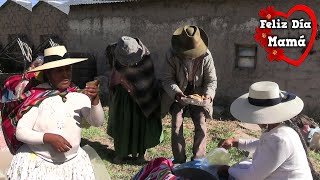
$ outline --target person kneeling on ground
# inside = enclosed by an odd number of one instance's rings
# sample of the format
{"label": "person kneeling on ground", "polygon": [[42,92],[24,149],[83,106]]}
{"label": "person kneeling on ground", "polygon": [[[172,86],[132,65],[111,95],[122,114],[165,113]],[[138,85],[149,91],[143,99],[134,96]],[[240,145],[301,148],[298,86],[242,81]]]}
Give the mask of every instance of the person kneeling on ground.
{"label": "person kneeling on ground", "polygon": [[252,160],[245,160],[236,164],[231,167],[227,166],[222,166],[219,170],[220,174],[228,173],[237,180],[258,180],[266,179],[270,180],[291,179],[312,180],[312,175],[311,171],[315,173],[314,169],[307,156],[307,147],[298,127],[291,119],[297,115],[302,111],[304,104],[300,98],[294,94],[285,91],[281,91],[276,83],[267,81],[263,81],[252,84],[249,89],[249,93],[242,95],[233,102],[230,108],[231,114],[237,119],[247,123],[258,124],[261,128],[263,132],[259,140],[248,140],[232,138],[220,141],[219,146],[227,149],[234,147],[251,152],[254,152]]}

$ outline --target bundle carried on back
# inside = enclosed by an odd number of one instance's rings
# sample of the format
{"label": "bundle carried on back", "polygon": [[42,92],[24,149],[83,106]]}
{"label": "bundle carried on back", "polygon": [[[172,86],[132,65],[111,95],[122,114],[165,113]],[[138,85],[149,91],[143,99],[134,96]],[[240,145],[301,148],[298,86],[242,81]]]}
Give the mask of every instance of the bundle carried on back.
{"label": "bundle carried on back", "polygon": [[0,95],[1,99],[0,102],[0,106],[2,121],[1,125],[6,142],[9,149],[12,154],[15,154],[17,149],[23,144],[15,139],[15,131],[18,120],[22,117],[24,108],[27,103],[27,101],[31,95],[34,95],[34,91],[32,94],[29,90],[33,87],[35,87],[38,83],[35,77],[35,73],[26,73],[22,75],[15,75],[10,77],[6,79],[2,88],[0,91]]}

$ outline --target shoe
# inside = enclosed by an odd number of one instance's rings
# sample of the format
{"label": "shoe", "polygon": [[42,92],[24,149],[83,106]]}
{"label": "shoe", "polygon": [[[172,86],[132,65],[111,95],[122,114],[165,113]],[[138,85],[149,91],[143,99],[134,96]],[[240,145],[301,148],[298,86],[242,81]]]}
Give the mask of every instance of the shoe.
{"label": "shoe", "polygon": [[117,157],[113,158],[113,163],[115,164],[119,164],[123,162],[123,158],[119,156],[115,156]]}
{"label": "shoe", "polygon": [[182,160],[178,161],[179,160],[173,160],[172,163],[175,164],[182,164],[186,162],[186,160]]}
{"label": "shoe", "polygon": [[136,159],[138,160],[134,161],[138,164],[143,164],[147,162],[145,158],[144,157],[140,157]]}
{"label": "shoe", "polygon": [[192,156],[191,161],[202,161],[204,157],[201,158],[197,158],[193,157]]}

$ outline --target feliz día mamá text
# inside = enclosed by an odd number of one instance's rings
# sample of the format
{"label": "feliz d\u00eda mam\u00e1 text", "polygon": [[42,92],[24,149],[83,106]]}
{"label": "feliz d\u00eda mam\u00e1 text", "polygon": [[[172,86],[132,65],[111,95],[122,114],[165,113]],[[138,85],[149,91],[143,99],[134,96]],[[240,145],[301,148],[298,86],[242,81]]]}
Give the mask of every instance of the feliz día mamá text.
{"label": "feliz d\u00eda mam\u00e1 text", "polygon": [[[306,45],[305,35],[300,35],[299,38],[278,38],[278,36],[268,36],[268,47],[305,47]],[[272,21],[262,20],[264,19],[260,20],[260,28],[281,29],[287,29],[288,27],[288,22],[286,21],[282,21],[279,19],[273,19]],[[310,21],[304,21],[304,19],[297,20],[292,18],[291,23],[291,29],[311,29],[312,25]]]}

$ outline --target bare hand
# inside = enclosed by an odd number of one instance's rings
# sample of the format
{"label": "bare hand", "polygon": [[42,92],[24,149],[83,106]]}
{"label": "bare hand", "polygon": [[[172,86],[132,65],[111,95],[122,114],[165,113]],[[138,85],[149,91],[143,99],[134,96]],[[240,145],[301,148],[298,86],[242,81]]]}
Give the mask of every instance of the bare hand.
{"label": "bare hand", "polygon": [[204,100],[209,100],[211,102],[212,101],[212,97],[209,95],[205,95]]}
{"label": "bare hand", "polygon": [[187,105],[180,99],[183,98],[187,97],[186,94],[185,96],[183,92],[178,92],[177,94],[176,92],[175,98],[180,104],[185,105]]}
{"label": "bare hand", "polygon": [[238,144],[239,140],[235,138],[230,138],[222,140],[218,143],[218,147],[222,147],[226,149],[230,149],[232,147],[238,147]]}
{"label": "bare hand", "polygon": [[72,147],[70,143],[63,137],[61,135],[49,133],[45,133],[43,138],[43,142],[46,143],[51,144],[52,147],[58,152],[64,153],[65,152],[69,151]]}
{"label": "bare hand", "polygon": [[97,80],[96,80],[86,83],[86,85],[85,89],[81,92],[85,94],[90,98],[92,106],[93,105],[97,105],[99,102],[99,83],[101,83]]}
{"label": "bare hand", "polygon": [[121,80],[121,83],[122,87],[123,87],[127,90],[129,94],[133,95],[135,89],[133,85],[123,76],[122,75],[120,82]]}
{"label": "bare hand", "polygon": [[109,84],[109,88],[112,89],[117,85],[121,83],[121,81],[122,75],[117,71],[113,68],[112,71],[110,78]]}

